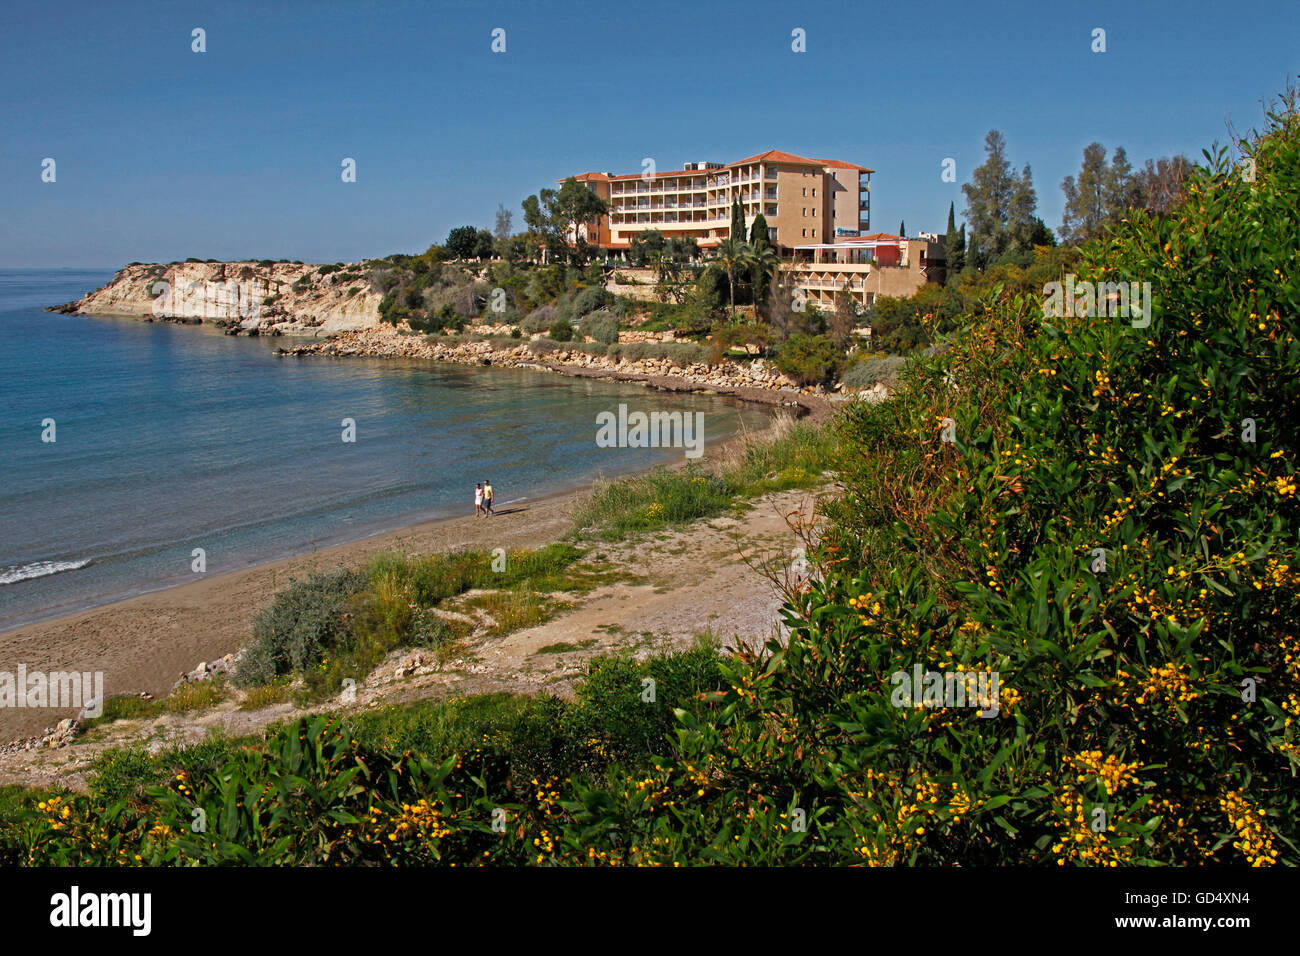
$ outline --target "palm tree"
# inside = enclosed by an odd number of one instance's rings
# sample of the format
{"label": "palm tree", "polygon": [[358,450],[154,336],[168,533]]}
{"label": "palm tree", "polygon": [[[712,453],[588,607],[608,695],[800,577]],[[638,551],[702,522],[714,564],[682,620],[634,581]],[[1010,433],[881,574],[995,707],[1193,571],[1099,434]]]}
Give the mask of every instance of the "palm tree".
{"label": "palm tree", "polygon": [[660,247],[651,254],[650,261],[655,267],[658,280],[661,283],[667,280],[667,276],[669,259],[664,248]]}
{"label": "palm tree", "polygon": [[731,315],[734,321],[735,315],[735,277],[738,270],[744,266],[748,253],[748,244],[733,238],[728,238],[721,241],[717,250],[717,261],[728,274]]}

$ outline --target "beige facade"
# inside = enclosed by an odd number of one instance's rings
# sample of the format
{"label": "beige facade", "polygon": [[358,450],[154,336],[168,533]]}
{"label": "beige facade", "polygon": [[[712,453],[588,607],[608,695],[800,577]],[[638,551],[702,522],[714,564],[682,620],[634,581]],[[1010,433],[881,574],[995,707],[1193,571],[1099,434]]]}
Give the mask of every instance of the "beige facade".
{"label": "beige facade", "polygon": [[655,229],[667,237],[693,238],[703,249],[714,249],[730,235],[732,203],[739,198],[744,212],[747,234],[759,212],[765,217],[771,241],[783,258],[781,268],[814,306],[832,308],[836,294],[845,287],[861,305],[870,307],[878,296],[910,296],[928,282],[944,280],[944,251],[937,237],[910,238],[883,233],[869,234],[871,169],[843,161],[806,158],[774,149],[733,163],[691,162],[679,171],[638,174],[585,173],[575,177],[608,203],[609,213],[585,227],[585,241],[612,251],[627,250],[636,236]]}
{"label": "beige facade", "polygon": [[942,244],[932,239],[910,239],[882,233],[833,244],[833,248],[795,248],[795,258],[781,264],[781,272],[793,279],[793,287],[803,291],[808,302],[820,308],[833,308],[836,294],[845,288],[863,307],[870,307],[878,296],[910,297],[928,282],[940,282],[944,280],[945,256]]}
{"label": "beige facade", "polygon": [[778,249],[787,250],[801,243],[834,241],[835,237],[857,236],[869,227],[869,192],[871,169],[842,161],[809,159],[774,150],[732,163],[688,163],[681,171],[617,176],[609,173],[585,173],[576,177],[609,203],[609,214],[586,226],[586,241],[614,250],[630,248],[633,236],[656,229],[666,236],[690,237],[703,248],[714,248],[730,234],[732,203],[741,200],[747,232],[760,212],[767,221],[771,240]]}

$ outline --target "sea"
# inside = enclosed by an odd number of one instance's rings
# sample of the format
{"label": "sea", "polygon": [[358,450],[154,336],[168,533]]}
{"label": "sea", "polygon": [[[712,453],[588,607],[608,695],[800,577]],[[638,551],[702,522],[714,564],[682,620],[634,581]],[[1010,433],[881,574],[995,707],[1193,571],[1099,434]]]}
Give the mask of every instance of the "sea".
{"label": "sea", "polygon": [[0,631],[128,597],[437,518],[472,514],[475,482],[491,480],[499,511],[606,478],[683,460],[683,449],[598,446],[597,415],[619,410],[703,412],[706,451],[731,434],[766,427],[770,413],[720,396],[667,393],[608,381],[573,379],[546,372],[379,358],[277,357],[273,351],[293,338],[225,336],[213,328],[45,312],[44,307],[71,301],[111,280],[112,270],[0,270]]}

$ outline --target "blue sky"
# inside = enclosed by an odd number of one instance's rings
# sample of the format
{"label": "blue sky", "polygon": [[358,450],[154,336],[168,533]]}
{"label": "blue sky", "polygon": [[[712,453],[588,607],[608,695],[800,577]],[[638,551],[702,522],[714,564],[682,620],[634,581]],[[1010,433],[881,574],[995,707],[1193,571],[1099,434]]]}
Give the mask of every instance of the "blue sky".
{"label": "blue sky", "polygon": [[[638,171],[645,156],[665,170],[695,159],[730,161],[771,148],[873,167],[873,229],[943,230],[949,203],[982,157],[982,139],[991,127],[1005,133],[1013,165],[1031,164],[1044,221],[1059,227],[1062,177],[1076,171],[1085,144],[1124,145],[1132,162],[1181,151],[1196,160],[1202,148],[1261,122],[1261,103],[1300,72],[1300,2],[1288,0],[1226,4],[1202,2],[826,2],[535,2],[107,3],[98,1],[10,4],[1,36],[0,177],[0,266],[118,266],[130,260],[285,258],[324,262],[422,250],[462,223],[491,227],[498,201],[518,211],[520,200],[564,175],[589,170]],[[958,184],[940,181],[945,157],[957,161]],[[357,182],[340,181],[343,158],[357,160]],[[506,53],[491,52],[491,30],[506,29]],[[191,52],[193,28],[206,30],[207,53]],[[794,28],[807,31],[807,53],[790,50]],[[56,159],[57,182],[41,182],[41,162]],[[1095,27],[1106,29],[1106,53],[1090,51]]]}

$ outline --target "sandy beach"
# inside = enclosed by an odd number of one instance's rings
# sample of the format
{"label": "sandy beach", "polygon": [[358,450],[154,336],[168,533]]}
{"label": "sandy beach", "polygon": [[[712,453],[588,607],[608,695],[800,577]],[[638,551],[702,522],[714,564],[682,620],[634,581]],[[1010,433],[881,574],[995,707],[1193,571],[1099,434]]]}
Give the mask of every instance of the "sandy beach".
{"label": "sandy beach", "polygon": [[[429,699],[500,693],[570,695],[591,657],[609,653],[641,654],[688,647],[701,635],[710,634],[720,647],[756,647],[780,633],[779,610],[784,594],[758,566],[788,556],[796,541],[789,523],[791,514],[812,515],[827,487],[767,494],[737,512],[618,542],[591,543],[601,562],[622,572],[584,593],[563,595],[564,608],[543,622],[499,635],[484,634],[467,640],[444,662],[418,648],[396,648],[366,679],[349,702],[336,697],[302,707],[286,701],[246,709],[238,692],[202,709],[125,719],[76,735],[0,743],[0,784],[87,789],[98,757],[112,748],[193,745],[216,733],[226,737],[256,736],[274,723],[310,713],[344,713]],[[133,686],[150,673],[167,689],[179,671],[242,643],[251,617],[290,574],[389,547],[432,549],[469,545],[485,547],[539,544],[570,529],[569,512],[581,491],[502,511],[492,520],[461,519],[425,524],[306,557],[278,562],[115,605],[59,622],[65,630],[32,633],[33,648],[52,636],[96,654]],[[130,627],[150,636],[149,642],[124,640]]]}
{"label": "sandy beach", "polygon": [[[548,543],[568,533],[575,504],[590,491],[589,485],[502,507],[492,519],[454,518],[430,521],[239,570],[205,576],[196,581],[20,627],[0,635],[0,670],[15,669],[20,661],[31,671],[103,672],[105,696],[143,692],[163,697],[182,674],[240,648],[249,641],[252,619],[289,580],[315,570],[359,565],[372,555],[395,549],[424,554],[458,548],[529,548]],[[0,708],[0,742],[41,734],[63,718],[76,716],[76,710]],[[821,419],[830,413],[830,403],[816,397],[776,390],[736,389],[731,394],[737,399],[771,405],[789,404],[809,419]],[[667,390],[699,389],[698,384],[673,376],[618,376],[610,371],[551,367],[560,374],[617,378]]]}
{"label": "sandy beach", "polygon": [[[465,547],[510,549],[539,546],[568,532],[574,503],[589,490],[585,488],[502,507],[492,519],[476,519],[472,516],[420,523],[344,544],[235,571],[210,575],[189,583],[0,633],[0,658],[10,670],[22,661],[29,671],[103,671],[106,695],[143,692],[164,696],[183,672],[240,648],[248,639],[253,618],[292,577],[301,577],[313,570],[363,563],[370,555],[393,549],[424,553]],[[0,742],[40,733],[75,712],[55,709],[0,708]]]}

